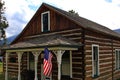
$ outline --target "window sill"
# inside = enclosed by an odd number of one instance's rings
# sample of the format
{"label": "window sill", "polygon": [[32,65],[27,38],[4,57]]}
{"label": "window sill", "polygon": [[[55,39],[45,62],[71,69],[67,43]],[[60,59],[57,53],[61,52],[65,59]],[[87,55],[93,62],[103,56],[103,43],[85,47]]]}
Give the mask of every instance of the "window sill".
{"label": "window sill", "polygon": [[95,75],[91,78],[98,78],[99,76],[100,75]]}

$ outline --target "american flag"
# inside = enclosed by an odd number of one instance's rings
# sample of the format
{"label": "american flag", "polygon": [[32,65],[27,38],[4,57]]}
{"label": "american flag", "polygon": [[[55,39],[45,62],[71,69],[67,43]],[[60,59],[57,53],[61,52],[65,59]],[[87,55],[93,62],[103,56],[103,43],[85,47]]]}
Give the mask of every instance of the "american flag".
{"label": "american flag", "polygon": [[43,68],[43,74],[48,77],[50,77],[50,76],[52,69],[52,62],[51,61],[53,56],[51,52],[49,52],[49,51],[46,47],[44,51],[44,55]]}

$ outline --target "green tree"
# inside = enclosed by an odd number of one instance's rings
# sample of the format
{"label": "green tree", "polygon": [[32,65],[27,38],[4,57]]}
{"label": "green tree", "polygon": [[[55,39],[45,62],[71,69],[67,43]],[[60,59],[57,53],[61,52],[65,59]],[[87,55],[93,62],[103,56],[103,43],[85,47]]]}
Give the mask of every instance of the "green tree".
{"label": "green tree", "polygon": [[71,10],[67,11],[73,15],[79,16],[79,14],[73,10]]}
{"label": "green tree", "polygon": [[4,7],[5,3],[4,1],[0,0],[0,40],[3,39],[4,40],[4,44],[6,44],[6,35],[5,30],[8,26],[8,22],[4,14],[5,14],[5,11],[6,7]]}

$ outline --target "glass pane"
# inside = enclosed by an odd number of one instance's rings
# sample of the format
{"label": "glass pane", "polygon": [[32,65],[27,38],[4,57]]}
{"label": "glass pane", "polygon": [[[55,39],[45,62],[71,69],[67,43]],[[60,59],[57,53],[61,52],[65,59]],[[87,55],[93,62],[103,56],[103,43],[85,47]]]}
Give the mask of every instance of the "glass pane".
{"label": "glass pane", "polygon": [[44,14],[43,15],[43,32],[47,32],[48,30],[48,13]]}
{"label": "glass pane", "polygon": [[30,53],[29,56],[29,64],[30,70],[34,70],[34,57],[32,53]]}
{"label": "glass pane", "polygon": [[96,61],[98,61],[98,47],[93,47],[94,59]]}
{"label": "glass pane", "polygon": [[69,51],[67,51],[63,54],[62,58],[62,62],[61,69],[62,67],[61,71],[62,69],[61,75],[64,76],[70,76],[70,55]]}
{"label": "glass pane", "polygon": [[118,51],[116,49],[116,69],[118,69]]}
{"label": "glass pane", "polygon": [[99,55],[98,51],[98,47],[97,46],[93,46],[93,54],[94,62],[93,60],[94,64],[93,67],[94,65],[94,76],[98,76],[98,53]]}
{"label": "glass pane", "polygon": [[119,62],[118,60],[119,70],[120,68],[120,50],[119,52],[119,57],[118,55]]}

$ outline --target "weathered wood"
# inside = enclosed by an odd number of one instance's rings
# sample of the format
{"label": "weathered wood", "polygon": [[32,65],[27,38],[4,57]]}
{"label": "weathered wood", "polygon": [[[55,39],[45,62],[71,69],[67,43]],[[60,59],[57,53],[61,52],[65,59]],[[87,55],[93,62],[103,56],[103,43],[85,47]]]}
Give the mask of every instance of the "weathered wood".
{"label": "weathered wood", "polygon": [[[67,48],[65,49],[68,50],[78,50],[72,52],[72,79],[70,80],[108,80],[115,79],[120,77],[120,71],[115,70],[115,49],[120,49],[120,39],[116,37],[111,37],[112,35],[101,33],[94,30],[96,29],[90,30],[93,28],[88,28],[88,29],[82,25],[78,25],[78,23],[73,20],[71,20],[65,16],[68,16],[66,15],[61,15],[60,12],[58,12],[54,10],[51,8],[47,8],[46,6],[42,6],[37,12],[34,16],[26,26],[26,27],[23,31],[19,36],[12,44],[26,40],[28,40],[31,38],[39,37],[44,36],[48,36],[54,34],[60,35],[71,40],[75,41],[75,42],[83,44],[80,49],[72,48]],[[100,73],[99,77],[95,78],[92,77],[92,46],[93,44],[98,45],[99,45],[99,65]],[[46,11],[50,11],[50,31],[46,32],[47,33],[41,32],[41,13]],[[52,78],[55,80],[57,80],[58,75],[57,70],[58,72],[57,60],[55,56],[54,56],[52,61],[53,65]],[[18,61],[15,62],[17,63],[9,63],[8,65],[9,73],[14,74],[18,72]],[[27,52],[35,51],[44,50],[44,48],[34,48],[36,49],[31,48],[33,49],[21,49],[11,50],[7,50],[7,52]],[[27,57],[26,53],[24,53],[22,59],[21,66],[21,70],[27,69]],[[38,73],[39,79],[41,76],[41,64],[43,64],[43,59],[41,59],[41,55],[40,54],[37,69],[38,67]],[[58,48],[62,50],[64,50],[65,48],[59,47],[55,47],[53,48],[49,48],[49,50],[57,50]],[[18,58],[16,54],[15,53],[11,53],[11,54],[8,59],[11,57],[15,57],[16,59]],[[4,64],[4,72],[5,70],[5,63]],[[101,26],[97,27],[98,28]],[[94,27],[96,27],[95,25]],[[5,62],[5,58],[4,61]],[[86,23],[87,25],[87,22]]]}
{"label": "weathered wood", "polygon": [[87,65],[85,69],[87,70],[86,75],[86,80],[90,80],[94,79],[92,77],[92,65],[91,67],[92,61],[92,44],[98,44],[99,46],[99,62],[100,76],[96,79],[102,79],[100,80],[106,79],[108,80],[111,76],[109,75],[112,75],[112,59],[113,61],[112,56],[112,49],[111,42],[111,38],[108,37],[100,34],[95,33],[97,34],[93,34],[92,32],[87,31],[85,36],[85,40],[86,46],[85,44],[86,54],[85,52],[86,56],[85,59],[86,59],[86,63],[88,66]]}

